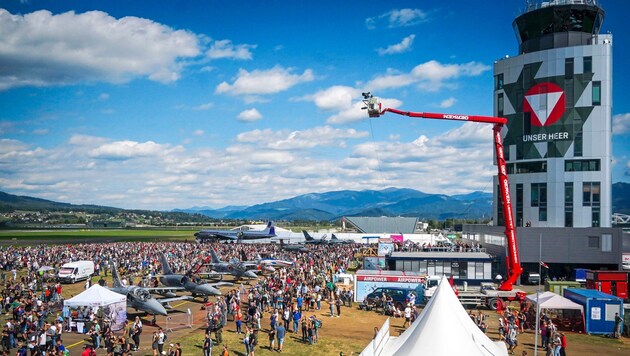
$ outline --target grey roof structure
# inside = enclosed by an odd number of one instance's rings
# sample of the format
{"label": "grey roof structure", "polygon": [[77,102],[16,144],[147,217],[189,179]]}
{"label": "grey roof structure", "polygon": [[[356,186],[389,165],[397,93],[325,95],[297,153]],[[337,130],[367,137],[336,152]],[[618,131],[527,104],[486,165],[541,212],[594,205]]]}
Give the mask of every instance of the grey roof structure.
{"label": "grey roof structure", "polygon": [[406,217],[345,217],[346,221],[356,227],[360,233],[391,233],[414,234],[418,220],[418,218]]}
{"label": "grey roof structure", "polygon": [[464,259],[468,260],[479,259],[491,259],[493,258],[490,254],[482,252],[394,252],[391,254],[391,258],[399,258],[422,259]]}

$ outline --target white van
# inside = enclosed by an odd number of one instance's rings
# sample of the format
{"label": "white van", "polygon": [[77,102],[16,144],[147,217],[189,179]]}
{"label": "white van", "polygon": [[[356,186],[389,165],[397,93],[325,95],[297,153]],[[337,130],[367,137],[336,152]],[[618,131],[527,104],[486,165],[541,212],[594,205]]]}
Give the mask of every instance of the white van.
{"label": "white van", "polygon": [[94,261],[77,261],[62,265],[58,273],[58,277],[61,282],[74,283],[78,281],[85,280],[91,277],[94,273]]}

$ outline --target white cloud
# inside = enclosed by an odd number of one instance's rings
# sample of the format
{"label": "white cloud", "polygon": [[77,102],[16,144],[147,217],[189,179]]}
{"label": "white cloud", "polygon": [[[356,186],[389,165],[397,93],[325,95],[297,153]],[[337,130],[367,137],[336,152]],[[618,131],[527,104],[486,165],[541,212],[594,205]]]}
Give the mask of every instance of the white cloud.
{"label": "white cloud", "polygon": [[101,93],[98,98],[99,101],[107,101],[110,97],[111,96],[107,93]]}
{"label": "white cloud", "polygon": [[125,160],[142,157],[155,156],[163,155],[168,151],[172,149],[169,145],[158,144],[152,141],[148,141],[143,143],[126,140],[124,141],[118,141],[104,144],[89,151],[89,156],[95,158],[117,160]]}
{"label": "white cloud", "polygon": [[281,150],[288,150],[312,148],[320,146],[329,147],[346,147],[346,139],[358,139],[368,137],[368,132],[364,131],[358,131],[354,129],[339,129],[328,126],[321,126],[304,130],[292,131],[284,130],[278,131],[274,131],[270,129],[260,130],[254,130],[237,134],[237,142],[241,143],[262,145],[267,148]]}
{"label": "white cloud", "polygon": [[251,108],[253,109],[248,109],[241,112],[237,117],[238,120],[244,122],[251,122],[259,120],[263,117],[259,111],[255,108]]}
{"label": "white cloud", "polygon": [[491,126],[466,123],[444,134],[433,136],[426,134],[402,141],[400,136],[384,137],[384,141],[373,141],[367,131],[329,126],[320,126],[297,130],[251,130],[234,136],[232,145],[223,149],[204,148],[188,150],[162,142],[123,141],[87,135],[74,135],[66,142],[47,149],[38,148],[17,140],[0,139],[0,184],[6,192],[75,203],[88,203],[130,208],[159,209],[183,208],[196,205],[224,206],[234,203],[234,192],[238,192],[239,204],[253,204],[282,199],[305,193],[345,189],[382,189],[387,186],[407,187],[431,192],[460,193],[491,188],[492,176],[496,171],[492,159]]}
{"label": "white cloud", "polygon": [[404,27],[413,26],[428,21],[428,14],[422,10],[416,9],[405,8],[403,9],[393,9],[375,17],[367,18],[365,22],[368,29],[374,29],[386,25],[390,28]]}
{"label": "white cloud", "polygon": [[200,52],[197,35],[184,30],[175,30],[165,25],[146,19],[130,16],[117,19],[101,11],[91,11],[79,14],[70,12],[55,15],[45,9],[24,15],[13,15],[4,9],[0,9],[0,90],[24,86],[49,86],[101,81],[113,83],[126,82],[136,77],[147,77],[152,80],[167,83],[178,79],[185,59],[197,56]]}
{"label": "white cloud", "polygon": [[413,84],[417,84],[420,89],[427,91],[438,91],[452,80],[462,77],[471,77],[478,76],[491,69],[491,67],[477,62],[470,62],[462,64],[443,64],[434,60],[432,60],[415,66],[410,73],[402,73],[389,68],[384,75],[378,75],[364,85],[369,90],[374,90],[403,87]]}
{"label": "white cloud", "polygon": [[625,135],[629,133],[630,133],[630,113],[625,113],[623,114],[618,114],[613,116],[613,134],[616,135]]}
{"label": "white cloud", "polygon": [[220,83],[215,90],[216,93],[224,93],[234,95],[258,95],[273,94],[284,91],[298,84],[314,80],[314,76],[311,69],[307,69],[301,74],[293,74],[291,68],[285,68],[278,65],[268,70],[254,70],[250,72],[241,68],[232,85],[225,82]]}
{"label": "white cloud", "polygon": [[377,50],[380,56],[386,55],[397,54],[407,52],[411,50],[415,36],[416,35],[412,34],[404,38],[401,42],[396,44],[390,45],[386,48],[380,48]]}
{"label": "white cloud", "polygon": [[302,99],[313,101],[318,108],[325,110],[338,110],[346,108],[352,105],[352,100],[360,95],[360,90],[346,86],[333,86],[323,90],[319,91],[314,94],[306,96]]}
{"label": "white cloud", "polygon": [[197,106],[195,106],[191,109],[194,110],[199,111],[208,110],[214,106],[215,105],[211,102],[209,102],[207,103],[201,104]]}
{"label": "white cloud", "polygon": [[198,129],[194,131],[193,130],[193,135],[196,136],[203,136],[205,134],[204,130]]}
{"label": "white cloud", "polygon": [[207,52],[207,57],[211,59],[216,59],[225,58],[243,60],[252,60],[252,55],[251,50],[256,48],[258,45],[243,44],[235,45],[229,40],[218,40],[213,43],[211,47]]}
{"label": "white cloud", "polygon": [[448,97],[450,98],[443,100],[444,101],[440,102],[439,107],[444,108],[449,108],[453,106],[457,101],[457,99],[453,97]]}

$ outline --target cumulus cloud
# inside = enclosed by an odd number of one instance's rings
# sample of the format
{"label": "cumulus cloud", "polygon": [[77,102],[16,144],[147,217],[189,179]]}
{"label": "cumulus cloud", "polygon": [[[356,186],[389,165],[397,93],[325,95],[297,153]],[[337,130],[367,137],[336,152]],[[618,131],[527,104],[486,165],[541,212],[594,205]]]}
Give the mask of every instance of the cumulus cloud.
{"label": "cumulus cloud", "polygon": [[262,114],[255,108],[251,108],[253,109],[248,109],[241,112],[237,117],[238,120],[244,122],[251,122],[259,120],[262,118]]}
{"label": "cumulus cloud", "polygon": [[626,113],[622,114],[618,114],[613,116],[613,135],[627,135],[630,131],[630,113]]}
{"label": "cumulus cloud", "polygon": [[91,11],[79,14],[70,12],[55,15],[46,9],[23,15],[14,15],[0,8],[0,90],[25,86],[49,86],[101,81],[112,83],[126,82],[136,77],[145,77],[155,81],[167,83],[178,79],[185,59],[197,56],[200,52],[197,35],[184,30],[175,30],[165,25],[146,19],[131,16],[117,19],[101,11]]}
{"label": "cumulus cloud", "polygon": [[417,84],[420,89],[427,91],[438,91],[452,80],[462,77],[473,77],[478,76],[491,69],[491,66],[476,62],[471,62],[460,64],[443,64],[434,60],[432,60],[415,66],[409,73],[402,73],[389,68],[385,75],[378,75],[364,85],[369,90],[374,90],[403,87],[413,84]]}
{"label": "cumulus cloud", "polygon": [[397,54],[406,52],[410,51],[415,37],[415,35],[413,34],[406,37],[399,43],[391,45],[385,48],[380,48],[376,50],[381,56],[386,55]]}
{"label": "cumulus cloud", "polygon": [[89,156],[95,158],[115,160],[126,160],[135,158],[161,155],[172,149],[169,145],[158,144],[152,141],[142,142],[144,143],[126,140],[124,141],[117,141],[104,144],[89,151]]}
{"label": "cumulus cloud", "polygon": [[85,135],[74,135],[67,142],[45,149],[17,140],[0,139],[0,185],[7,192],[75,203],[89,203],[130,208],[159,209],[183,208],[196,205],[224,206],[234,203],[234,192],[238,192],[239,204],[253,204],[291,197],[299,194],[344,189],[382,189],[386,186],[411,187],[429,192],[462,193],[491,187],[492,177],[496,170],[492,161],[491,127],[467,123],[448,132],[435,136],[426,134],[402,140],[400,136],[388,136],[382,141],[372,141],[368,132],[326,125],[296,130],[252,130],[236,135],[231,146],[219,149],[205,147],[191,150],[161,142],[121,140]]}
{"label": "cumulus cloud", "polygon": [[339,129],[328,126],[322,126],[304,130],[290,131],[286,130],[274,131],[270,129],[260,130],[254,130],[237,134],[237,142],[244,143],[255,143],[271,149],[284,150],[289,150],[311,148],[319,146],[338,147],[346,147],[346,139],[358,139],[368,137],[368,132],[364,131],[358,131],[354,129]]}
{"label": "cumulus cloud", "polygon": [[378,16],[367,18],[365,21],[367,29],[374,29],[378,27],[386,26],[389,28],[405,27],[412,26],[428,21],[428,14],[422,10],[416,9],[405,8],[403,9],[393,9]]}
{"label": "cumulus cloud", "polygon": [[352,105],[352,100],[360,96],[360,92],[358,89],[346,86],[342,86],[336,85],[319,91],[314,94],[306,96],[302,99],[313,101],[318,108],[325,110],[338,110],[347,108]]}
{"label": "cumulus cloud", "polygon": [[220,40],[214,42],[206,53],[208,58],[213,59],[219,59],[223,58],[243,60],[251,60],[253,56],[252,55],[251,50],[256,48],[258,45],[244,44],[235,45],[229,40]]}
{"label": "cumulus cloud", "polygon": [[443,100],[444,101],[440,102],[439,107],[444,108],[448,108],[453,106],[457,101],[457,99],[453,97],[448,97],[450,98]]}
{"label": "cumulus cloud", "polygon": [[285,68],[277,64],[276,66],[268,70],[254,70],[250,72],[244,69],[240,69],[236,78],[232,84],[230,84],[224,81],[217,86],[215,92],[220,94],[224,93],[232,95],[260,95],[273,94],[284,91],[298,84],[314,80],[314,75],[311,69],[307,69],[301,74],[293,74],[293,68]]}

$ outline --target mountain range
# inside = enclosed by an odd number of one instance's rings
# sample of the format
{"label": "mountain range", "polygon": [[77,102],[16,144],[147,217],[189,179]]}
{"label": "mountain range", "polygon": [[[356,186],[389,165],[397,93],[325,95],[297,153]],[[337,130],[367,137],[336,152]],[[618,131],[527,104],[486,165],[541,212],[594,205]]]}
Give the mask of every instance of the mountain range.
{"label": "mountain range", "polygon": [[[229,206],[218,209],[206,207],[196,207],[185,209],[173,209],[173,213],[201,214],[211,218],[221,219],[304,220],[317,221],[332,220],[345,216],[406,216],[440,220],[451,219],[488,219],[492,214],[492,193],[476,192],[463,195],[430,194],[411,189],[397,188],[388,188],[383,190],[369,190],[359,191],[345,190],[320,193],[310,193],[287,199],[248,206]],[[24,196],[19,196],[0,192],[0,212],[23,211],[82,211],[94,213],[117,211],[125,211],[122,209],[94,205],[77,205]],[[630,214],[630,183],[619,182],[612,185],[613,205],[613,212]]]}

